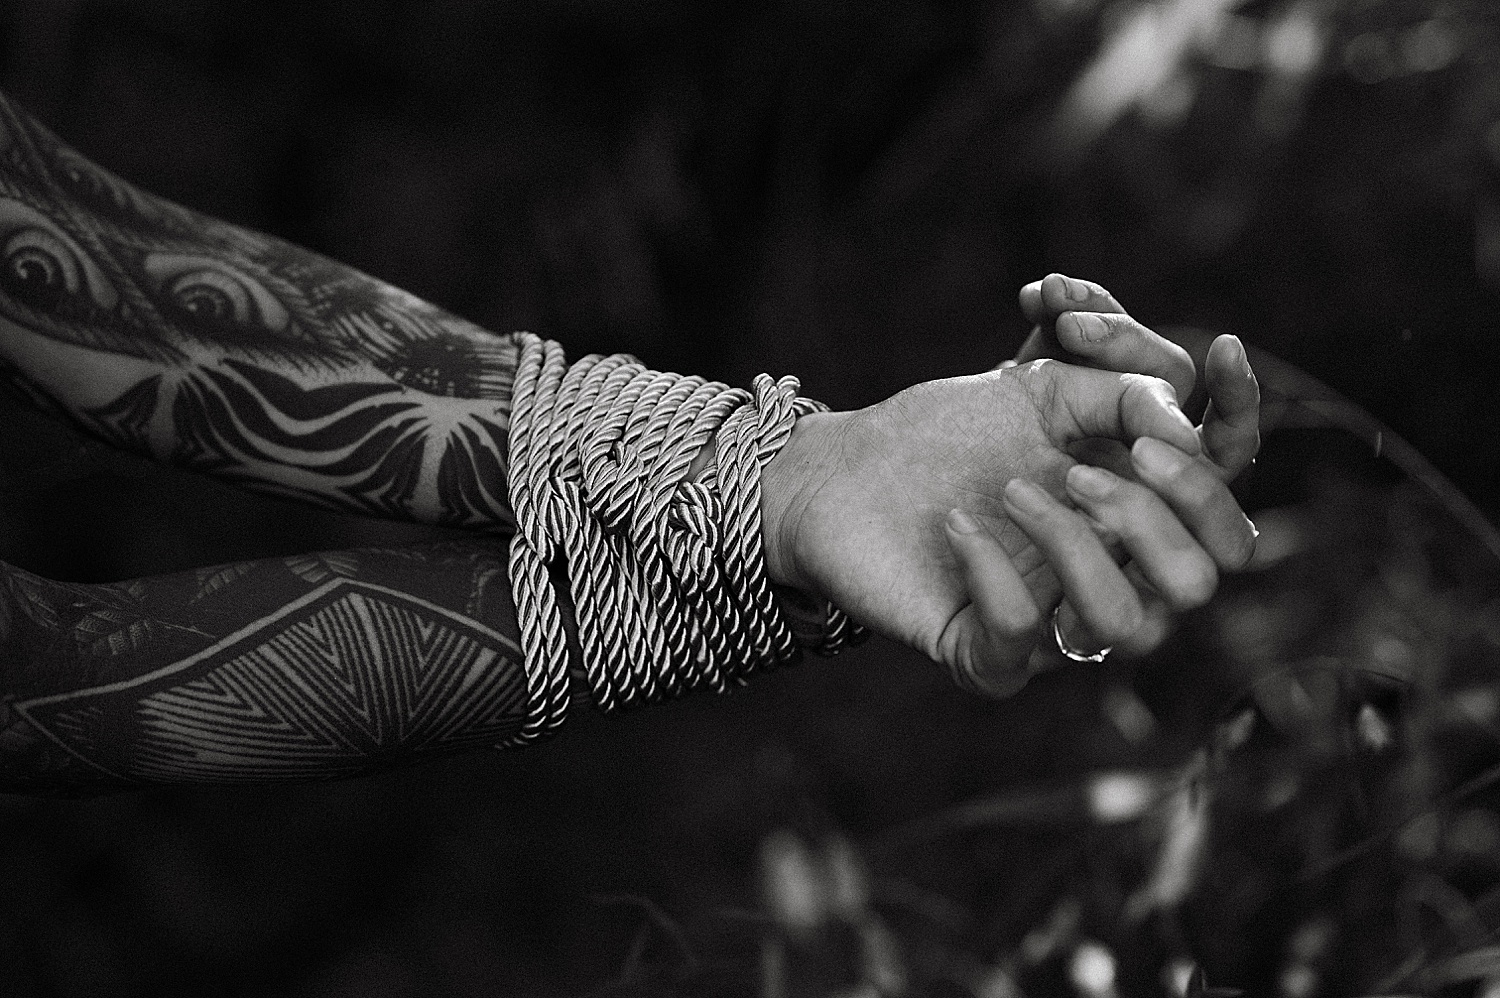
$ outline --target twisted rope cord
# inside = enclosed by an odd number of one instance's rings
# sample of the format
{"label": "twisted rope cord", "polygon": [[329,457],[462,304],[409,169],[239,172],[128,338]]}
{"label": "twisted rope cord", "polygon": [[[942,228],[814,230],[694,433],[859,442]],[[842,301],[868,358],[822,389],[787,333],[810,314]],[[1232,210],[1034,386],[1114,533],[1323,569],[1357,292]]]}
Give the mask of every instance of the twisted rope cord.
{"label": "twisted rope cord", "polygon": [[[750,392],[697,378],[651,371],[629,355],[588,356],[569,367],[558,344],[523,333],[512,400],[509,481],[517,528],[509,550],[528,691],[528,719],[510,744],[526,744],[560,727],[570,705],[567,641],[560,588],[572,597],[585,680],[595,703],[606,711],[636,706],[702,688],[720,691],[744,681],[749,672],[798,658],[800,641],[827,655],[837,651],[855,630],[845,615],[823,603],[826,613],[798,604],[794,627],[785,618],[765,571],[760,510],[761,473],[788,439],[797,418],[825,407],[797,396],[797,379],[758,376]],[[699,452],[711,445],[714,463],[698,482],[687,474]]]}
{"label": "twisted rope cord", "polygon": [[[538,494],[529,488],[516,488],[517,477],[535,464],[531,460],[531,435],[511,440],[511,499],[517,522],[516,538],[527,537],[526,543],[511,545],[509,565],[519,618],[531,632],[529,641],[523,632],[524,671],[527,683],[528,715],[520,731],[503,745],[524,745],[541,738],[559,726],[565,718],[570,701],[566,668],[556,669],[552,663],[566,661],[567,645],[561,614],[549,582],[547,563],[551,557],[550,542],[531,497]],[[520,358],[512,402],[512,417],[519,415],[527,426],[546,421],[546,416],[536,420],[538,389],[565,365],[561,348],[557,344],[539,344]],[[560,647],[563,659],[555,658]]]}

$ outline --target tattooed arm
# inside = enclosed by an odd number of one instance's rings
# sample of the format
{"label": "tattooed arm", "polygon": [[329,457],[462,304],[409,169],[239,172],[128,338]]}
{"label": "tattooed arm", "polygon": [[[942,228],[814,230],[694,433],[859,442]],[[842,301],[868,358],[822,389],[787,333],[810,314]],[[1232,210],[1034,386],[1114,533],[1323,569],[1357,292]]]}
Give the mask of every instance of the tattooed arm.
{"label": "tattooed arm", "polygon": [[268,491],[356,512],[458,526],[509,527],[504,458],[515,344],[344,265],[268,236],[238,228],[146,194],[81,157],[0,94],[0,369],[36,400],[115,444]]}
{"label": "tattooed arm", "polygon": [[247,562],[115,584],[88,585],[54,582],[0,563],[0,792],[95,792],[151,783],[311,780],[359,774],[463,748],[501,744],[516,733],[526,709],[526,685],[502,546],[476,538],[473,542],[320,554]]}
{"label": "tattooed arm", "polygon": [[[505,458],[518,346],[347,267],[142,193],[83,159],[0,96],[0,370],[37,400],[112,443],[281,494],[355,511],[457,526],[509,527]],[[829,599],[878,630],[948,664],[964,684],[1000,695],[1024,683],[1039,624],[1066,593],[1098,645],[1125,641],[1145,617],[1134,588],[1085,520],[1022,479],[1038,481],[1105,523],[1174,609],[1199,604],[1253,550],[1253,531],[1211,461],[1225,432],[1253,438],[1258,401],[1243,350],[1226,342],[1210,380],[1214,404],[1235,400],[1229,426],[1205,423],[1201,444],[1166,383],[1043,362],[981,376],[926,383],[864,411],[803,418],[762,473],[761,507],[741,517],[761,529],[768,579]],[[503,563],[477,539],[477,547],[385,556],[313,582],[289,563],[251,565],[231,601],[212,598],[235,568],[93,588],[50,583],[8,568],[0,572],[0,767],[13,787],[27,775],[55,782],[267,779],[343,775],[444,745],[501,741],[515,729],[522,699],[511,609],[501,625],[467,608],[473,593],[452,588],[483,560],[493,584],[508,592]],[[1076,476],[1067,446],[1093,436],[1127,442],[1145,434],[1177,445],[1140,440],[1135,480]],[[714,606],[717,621],[740,627],[740,611]],[[583,606],[618,597],[588,589]]]}

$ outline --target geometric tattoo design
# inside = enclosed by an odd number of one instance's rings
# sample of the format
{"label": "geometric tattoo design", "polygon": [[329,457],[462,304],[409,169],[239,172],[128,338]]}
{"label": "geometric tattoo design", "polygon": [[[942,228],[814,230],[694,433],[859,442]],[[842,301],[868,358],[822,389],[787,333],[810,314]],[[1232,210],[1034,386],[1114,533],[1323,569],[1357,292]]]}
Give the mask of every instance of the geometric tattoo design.
{"label": "geometric tattoo design", "polygon": [[[522,670],[523,653],[513,640],[469,618],[385,586],[337,577],[276,612],[188,657],[133,679],[14,703],[13,708],[53,742],[86,765],[121,780],[147,782],[260,782],[279,779],[333,778],[367,771],[384,756],[395,762],[465,747],[492,746],[509,740],[524,720],[527,683]],[[122,744],[109,730],[130,718],[129,757],[113,758],[107,747]]]}

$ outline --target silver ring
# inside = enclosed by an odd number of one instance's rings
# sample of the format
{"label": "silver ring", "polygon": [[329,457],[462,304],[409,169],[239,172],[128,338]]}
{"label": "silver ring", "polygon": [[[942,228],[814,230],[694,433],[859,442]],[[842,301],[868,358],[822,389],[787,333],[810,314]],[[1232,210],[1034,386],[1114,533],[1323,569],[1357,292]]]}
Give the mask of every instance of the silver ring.
{"label": "silver ring", "polygon": [[1059,623],[1059,616],[1061,604],[1052,611],[1051,624],[1052,634],[1056,645],[1061,654],[1073,662],[1092,663],[1102,663],[1112,651],[1112,647],[1106,647],[1094,653],[1087,653],[1076,650],[1069,645],[1062,634]]}

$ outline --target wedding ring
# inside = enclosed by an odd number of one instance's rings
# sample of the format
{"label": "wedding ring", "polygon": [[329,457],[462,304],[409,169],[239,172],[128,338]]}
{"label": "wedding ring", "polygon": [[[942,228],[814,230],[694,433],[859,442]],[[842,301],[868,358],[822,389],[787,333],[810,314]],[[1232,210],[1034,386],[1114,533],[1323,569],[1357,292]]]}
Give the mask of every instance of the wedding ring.
{"label": "wedding ring", "polygon": [[1061,604],[1052,612],[1052,634],[1058,650],[1067,658],[1075,662],[1094,663],[1103,663],[1112,650],[1110,646],[1093,653],[1085,653],[1071,647],[1062,634],[1059,622],[1059,615]]}

